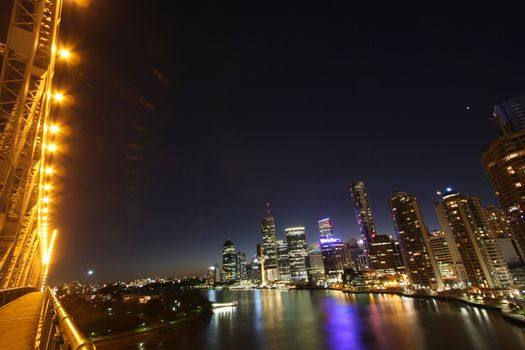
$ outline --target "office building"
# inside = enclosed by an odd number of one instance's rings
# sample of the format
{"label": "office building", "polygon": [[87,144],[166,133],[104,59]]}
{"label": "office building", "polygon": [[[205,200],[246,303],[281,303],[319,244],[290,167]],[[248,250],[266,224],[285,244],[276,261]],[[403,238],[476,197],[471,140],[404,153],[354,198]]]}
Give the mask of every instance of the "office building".
{"label": "office building", "polygon": [[222,282],[232,282],[236,280],[237,276],[236,277],[237,265],[237,255],[234,244],[231,240],[227,240],[223,245],[222,262],[223,269],[223,273]]}
{"label": "office building", "polygon": [[511,228],[513,237],[520,247],[521,252],[525,253],[525,127],[525,114],[524,110],[525,102],[525,95],[496,106],[494,116],[502,135],[491,141],[482,154],[481,163],[488,177],[490,183],[499,201]]}
{"label": "office building", "polygon": [[248,280],[247,269],[247,263],[246,254],[242,252],[237,252],[236,257],[236,280],[242,283]]}
{"label": "office building", "polygon": [[435,260],[440,278],[443,283],[443,288],[449,289],[454,288],[463,288],[467,286],[468,278],[465,270],[455,242],[449,230],[447,232],[435,230],[429,236],[429,243],[430,249]]}
{"label": "office building", "polygon": [[266,216],[262,220],[261,227],[262,243],[261,247],[262,279],[262,283],[270,283],[279,280],[279,272],[277,258],[276,233],[275,222],[274,217],[270,213],[269,207],[268,207]]}
{"label": "office building", "polygon": [[346,255],[344,251],[344,243],[340,239],[333,237],[327,238],[320,238],[320,245],[324,268],[325,270],[325,278],[328,283],[337,283],[342,281],[342,275],[346,266]]}
{"label": "office building", "polygon": [[497,123],[501,133],[504,134],[508,134],[516,132],[525,129],[525,95],[523,95],[512,99],[495,106],[494,109],[493,117]]}
{"label": "office building", "polygon": [[408,277],[413,286],[423,288],[443,289],[443,286],[438,273],[436,277],[435,271],[437,268],[428,244],[428,240],[429,234],[424,222],[418,205],[415,196],[410,195],[405,192],[394,192],[391,197],[389,203],[391,209],[394,226],[399,242]]}
{"label": "office building", "polygon": [[372,253],[370,256],[370,266],[371,270],[380,275],[383,274],[405,274],[405,269],[402,258],[400,246],[398,242],[393,240],[387,235],[377,235],[370,246]]}
{"label": "office building", "polygon": [[306,264],[306,258],[308,254],[307,244],[305,234],[305,227],[294,227],[285,229],[285,232],[289,258],[291,278],[294,283],[301,282],[307,282],[308,280]]}
{"label": "office building", "polygon": [[286,240],[276,240],[277,250],[278,262],[279,276],[279,280],[285,282],[291,281],[290,264],[290,260],[288,246]]}
{"label": "office building", "polygon": [[306,260],[306,264],[308,279],[308,281],[314,283],[318,283],[325,280],[325,270],[323,260],[323,258],[320,247],[318,243],[313,243],[308,248],[308,255]]}
{"label": "office building", "polygon": [[448,187],[442,193],[442,201],[436,204],[435,208],[443,231],[450,230],[456,244],[470,284],[475,287],[482,288],[507,288],[511,286],[512,280],[500,249],[487,222],[486,214],[477,197],[462,195]]}
{"label": "office building", "polygon": [[318,225],[320,233],[321,238],[328,238],[333,236],[333,229],[332,224],[330,218],[326,218],[318,221]]}
{"label": "office building", "polygon": [[353,201],[357,222],[359,227],[364,246],[365,255],[370,255],[371,245],[375,238],[377,233],[374,225],[366,191],[365,186],[363,181],[355,181],[350,185],[350,190]]}

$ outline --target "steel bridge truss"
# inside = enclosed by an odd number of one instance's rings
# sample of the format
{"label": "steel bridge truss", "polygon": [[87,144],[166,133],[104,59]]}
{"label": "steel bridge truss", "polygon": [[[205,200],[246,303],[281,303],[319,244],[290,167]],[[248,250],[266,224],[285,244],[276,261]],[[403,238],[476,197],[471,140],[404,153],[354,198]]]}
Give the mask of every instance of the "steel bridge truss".
{"label": "steel bridge truss", "polygon": [[51,156],[46,154],[47,130],[51,119],[52,89],[58,35],[62,4],[62,0],[14,0],[6,43],[0,45],[0,56],[2,60],[0,75],[0,289],[31,285],[40,288],[49,261],[48,252],[51,242],[43,218],[48,210],[42,199],[44,195],[43,185],[49,175],[45,172]]}

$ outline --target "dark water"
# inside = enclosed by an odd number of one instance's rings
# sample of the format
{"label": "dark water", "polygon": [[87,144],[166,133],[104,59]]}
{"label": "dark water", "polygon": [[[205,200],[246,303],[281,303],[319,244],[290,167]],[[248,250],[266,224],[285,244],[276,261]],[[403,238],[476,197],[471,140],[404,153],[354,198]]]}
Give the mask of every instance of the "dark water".
{"label": "dark water", "polygon": [[525,349],[525,330],[507,322],[497,313],[458,304],[424,299],[414,299],[392,295],[348,294],[336,291],[308,290],[295,291],[281,290],[255,290],[251,291],[207,291],[209,299],[220,302],[238,300],[239,306],[216,310],[208,325],[172,340],[148,339],[133,349],[290,349],[294,350],[315,349],[429,349],[433,350],[474,349]]}

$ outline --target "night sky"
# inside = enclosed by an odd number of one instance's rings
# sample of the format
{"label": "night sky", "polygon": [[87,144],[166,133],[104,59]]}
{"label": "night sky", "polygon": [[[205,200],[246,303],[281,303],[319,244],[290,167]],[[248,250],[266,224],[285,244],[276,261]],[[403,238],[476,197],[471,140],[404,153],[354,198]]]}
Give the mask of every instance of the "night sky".
{"label": "night sky", "polygon": [[87,270],[95,269],[95,281],[129,280],[140,277],[168,277],[205,273],[207,267],[220,260],[223,241],[231,238],[239,249],[251,257],[260,238],[260,220],[269,201],[276,220],[278,237],[283,239],[285,227],[304,225],[309,242],[318,239],[317,220],[331,216],[336,235],[343,239],[359,236],[349,189],[351,180],[364,179],[378,232],[393,234],[387,199],[394,190],[403,190],[416,195],[429,229],[439,229],[433,207],[437,190],[449,185],[464,193],[479,195],[484,205],[498,204],[479,161],[482,150],[498,131],[490,119],[493,105],[525,93],[525,7],[432,7],[386,7],[378,3],[366,5],[349,2],[276,2],[170,1],[172,8],[165,7],[166,1],[85,0],[90,6],[84,7],[65,1],[60,37],[77,51],[83,60],[77,65],[57,65],[57,86],[70,93],[75,103],[55,111],[71,131],[63,138],[68,150],[59,160],[61,189],[56,206],[56,222],[60,233],[50,281],[87,280]]}

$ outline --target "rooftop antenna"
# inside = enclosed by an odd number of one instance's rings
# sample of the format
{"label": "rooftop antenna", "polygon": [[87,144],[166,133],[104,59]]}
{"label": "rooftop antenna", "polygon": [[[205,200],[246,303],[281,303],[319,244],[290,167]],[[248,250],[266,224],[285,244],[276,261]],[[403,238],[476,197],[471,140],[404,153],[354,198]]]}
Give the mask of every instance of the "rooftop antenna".
{"label": "rooftop antenna", "polygon": [[266,204],[267,210],[267,214],[270,215],[271,213],[270,208],[270,204],[268,201]]}

